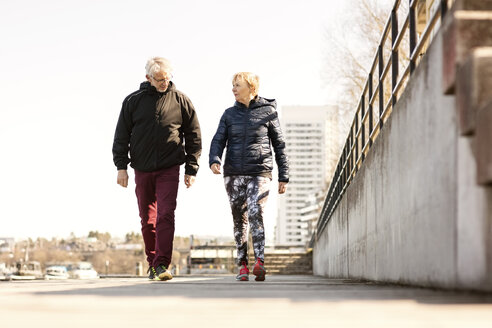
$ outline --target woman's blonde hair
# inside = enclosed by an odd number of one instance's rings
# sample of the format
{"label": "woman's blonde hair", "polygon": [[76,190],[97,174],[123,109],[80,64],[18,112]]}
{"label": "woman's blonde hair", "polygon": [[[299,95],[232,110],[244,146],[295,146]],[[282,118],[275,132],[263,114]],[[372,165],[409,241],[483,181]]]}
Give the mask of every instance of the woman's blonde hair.
{"label": "woman's blonde hair", "polygon": [[240,80],[244,81],[248,84],[250,91],[253,96],[257,96],[258,95],[259,83],[259,78],[257,75],[250,72],[239,72],[235,74],[234,75],[232,80],[233,84],[236,80]]}
{"label": "woman's blonde hair", "polygon": [[148,60],[145,67],[147,75],[153,77],[155,73],[159,73],[157,72],[163,71],[171,73],[172,71],[172,67],[170,61],[164,58],[160,57],[153,57]]}

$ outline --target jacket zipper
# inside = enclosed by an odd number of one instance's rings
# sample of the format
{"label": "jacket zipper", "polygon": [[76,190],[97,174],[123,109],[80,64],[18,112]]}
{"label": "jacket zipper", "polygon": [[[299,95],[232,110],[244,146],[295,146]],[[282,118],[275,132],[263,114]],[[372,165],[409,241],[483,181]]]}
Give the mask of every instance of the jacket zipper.
{"label": "jacket zipper", "polygon": [[244,163],[245,155],[244,157],[245,151],[246,137],[248,124],[249,118],[249,108],[246,108],[245,117],[244,121],[245,121],[244,127],[243,140],[242,153],[241,170],[241,174],[245,173],[244,172]]}
{"label": "jacket zipper", "polygon": [[161,97],[158,96],[157,99],[155,107],[155,117],[156,119],[154,129],[154,171],[157,170],[158,164],[158,139],[157,141],[159,127],[159,123],[160,119],[161,119],[160,114],[158,111],[158,101],[159,103]]}

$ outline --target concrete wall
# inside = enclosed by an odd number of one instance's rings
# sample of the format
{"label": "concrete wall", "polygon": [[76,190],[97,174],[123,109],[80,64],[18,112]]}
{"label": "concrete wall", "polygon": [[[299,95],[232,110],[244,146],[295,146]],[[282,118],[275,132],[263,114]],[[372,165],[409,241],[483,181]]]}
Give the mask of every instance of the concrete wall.
{"label": "concrete wall", "polygon": [[473,152],[473,137],[461,137],[458,132],[454,96],[447,96],[442,94],[442,37],[440,33],[435,38],[375,143],[354,180],[347,190],[325,229],[320,234],[313,251],[313,274],[337,278],[356,278],[435,287],[492,290],[492,188],[477,185]]}

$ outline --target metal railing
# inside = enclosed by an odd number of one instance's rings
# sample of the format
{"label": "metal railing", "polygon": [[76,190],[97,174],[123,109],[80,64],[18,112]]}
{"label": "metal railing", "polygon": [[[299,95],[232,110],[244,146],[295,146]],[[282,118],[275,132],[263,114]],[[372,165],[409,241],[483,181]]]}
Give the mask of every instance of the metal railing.
{"label": "metal railing", "polygon": [[417,12],[421,13],[422,5],[428,5],[429,0],[409,0],[406,14],[403,22],[399,27],[398,20],[398,14],[402,9],[403,0],[396,0],[385,26],[356,110],[355,116],[339,160],[318,221],[316,231],[316,239],[326,226],[347,188],[360,168],[371,147],[391,113],[399,97],[405,88],[409,79],[413,73],[430,42],[432,37],[439,27],[449,7],[455,0],[433,0],[440,8],[424,19],[423,25],[420,15],[417,23]]}

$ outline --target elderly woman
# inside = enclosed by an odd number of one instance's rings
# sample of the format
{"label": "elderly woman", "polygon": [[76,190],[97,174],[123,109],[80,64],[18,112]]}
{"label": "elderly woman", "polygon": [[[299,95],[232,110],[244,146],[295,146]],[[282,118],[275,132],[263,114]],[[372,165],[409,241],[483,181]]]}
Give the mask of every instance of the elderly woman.
{"label": "elderly woman", "polygon": [[288,181],[288,165],[284,142],[276,109],[276,100],[266,99],[258,96],[259,79],[256,75],[246,72],[241,72],[234,75],[232,80],[233,86],[232,91],[236,100],[234,106],[226,109],[222,116],[216,133],[211,143],[209,158],[209,165],[214,174],[221,174],[221,159],[225,146],[227,148],[224,166],[224,181],[232,211],[234,226],[234,234],[237,250],[237,263],[239,267],[239,273],[235,278],[240,281],[249,281],[247,234],[249,222],[255,258],[253,272],[256,281],[265,281],[264,253],[265,237],[263,219],[264,209],[269,192],[269,184],[272,178],[273,163],[271,145],[274,150],[279,173],[278,192],[281,194],[285,192]]}

